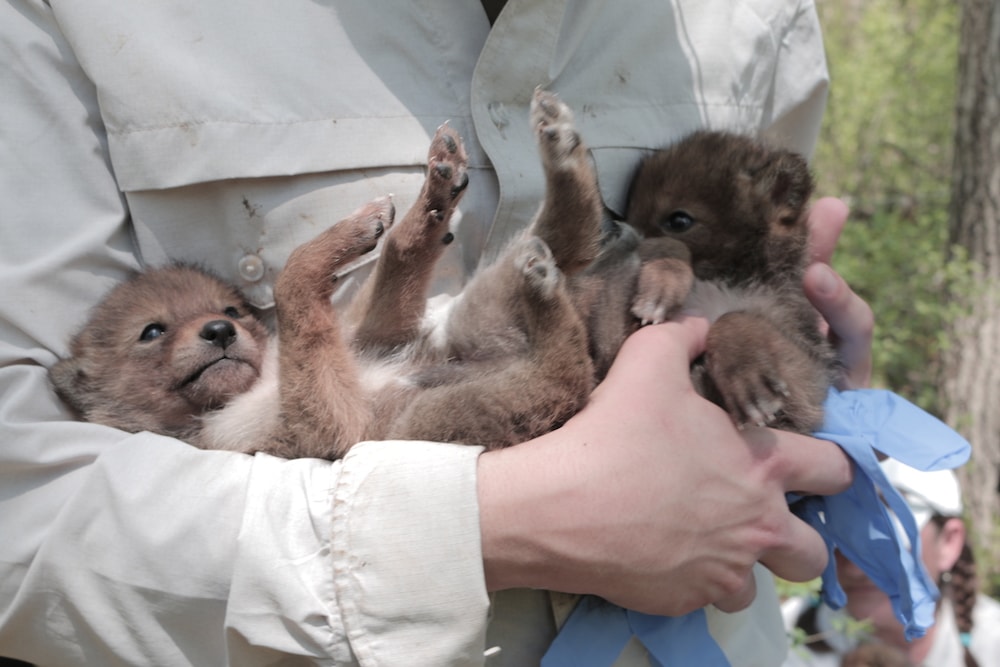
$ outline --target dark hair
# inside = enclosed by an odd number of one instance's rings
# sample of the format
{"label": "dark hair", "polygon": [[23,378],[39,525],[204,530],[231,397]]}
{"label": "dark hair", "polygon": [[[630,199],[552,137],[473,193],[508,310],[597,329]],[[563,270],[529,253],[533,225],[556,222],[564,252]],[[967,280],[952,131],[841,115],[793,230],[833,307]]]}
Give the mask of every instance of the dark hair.
{"label": "dark hair", "polygon": [[[966,538],[959,557],[949,571],[942,574],[938,583],[943,595],[949,598],[963,646],[965,667],[981,667],[969,648],[974,621],[973,614],[978,592],[978,574],[973,552]],[[823,640],[818,630],[817,617],[818,605],[812,605],[798,617],[796,626],[804,630],[807,636],[813,637],[812,641],[808,642],[810,649],[816,653],[829,653],[833,651],[832,647]],[[870,647],[863,645],[854,651],[846,655],[841,665],[870,664],[882,664],[877,660],[873,663],[866,652]],[[931,520],[938,529],[943,529],[945,522],[954,517],[934,515]]]}
{"label": "dark hair", "polygon": [[[970,650],[969,646],[973,625],[973,611],[976,601],[978,586],[977,569],[973,552],[966,539],[959,557],[949,572],[943,574],[939,583],[943,594],[950,599],[954,613],[957,628],[962,639],[966,667],[980,667]],[[940,530],[951,517],[936,515],[931,520]]]}

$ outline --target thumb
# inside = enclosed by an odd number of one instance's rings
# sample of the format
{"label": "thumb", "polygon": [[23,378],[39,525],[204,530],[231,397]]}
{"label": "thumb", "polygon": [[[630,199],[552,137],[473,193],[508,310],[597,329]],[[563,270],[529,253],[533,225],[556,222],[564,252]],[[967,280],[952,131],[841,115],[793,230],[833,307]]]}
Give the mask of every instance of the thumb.
{"label": "thumb", "polygon": [[839,357],[846,371],[842,388],[868,387],[872,370],[871,348],[874,326],[874,315],[869,305],[849,288],[846,282],[830,267],[821,263],[814,263],[808,268],[804,277],[804,288],[807,296],[829,327],[829,336],[837,348]]}
{"label": "thumb", "polygon": [[809,238],[810,253],[812,261],[817,262],[830,263],[833,254],[838,240],[848,218],[849,210],[846,204],[841,200],[830,197],[825,197],[815,202],[809,212],[808,220],[810,233]]}
{"label": "thumb", "polygon": [[606,380],[611,380],[613,376],[624,375],[633,383],[643,380],[654,382],[662,389],[665,383],[678,382],[690,388],[690,363],[704,352],[709,325],[705,318],[693,316],[685,316],[677,320],[644,327],[628,337],[619,352]]}

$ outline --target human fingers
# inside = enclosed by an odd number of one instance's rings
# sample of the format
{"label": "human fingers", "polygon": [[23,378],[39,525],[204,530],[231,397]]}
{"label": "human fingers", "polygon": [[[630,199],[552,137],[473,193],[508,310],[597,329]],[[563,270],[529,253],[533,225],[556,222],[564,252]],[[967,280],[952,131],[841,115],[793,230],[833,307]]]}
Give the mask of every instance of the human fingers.
{"label": "human fingers", "polygon": [[872,366],[871,349],[874,326],[874,315],[870,306],[849,287],[842,277],[826,264],[814,263],[807,270],[804,277],[804,287],[807,298],[819,312],[829,327],[828,336],[835,347],[845,370],[843,377],[839,383],[840,387],[847,389],[866,387],[870,382]]}
{"label": "human fingers", "polygon": [[735,593],[719,599],[713,603],[717,608],[724,612],[731,613],[743,610],[750,606],[753,602],[756,596],[756,580],[752,570],[747,573],[743,587]]}
{"label": "human fingers", "polygon": [[[829,552],[826,542],[818,532],[791,512],[783,502],[774,506],[764,523],[771,534],[769,546],[760,552],[758,560],[774,574],[789,581],[798,582],[810,581],[821,575],[828,564]],[[724,612],[735,612],[748,607],[753,601],[756,594],[755,579],[751,570],[746,576],[743,586],[735,592],[715,601],[714,605]]]}
{"label": "human fingers", "polygon": [[837,242],[846,222],[849,210],[846,204],[838,198],[827,197],[817,200],[811,207],[808,215],[810,255],[813,262],[830,263]]}
{"label": "human fingers", "polygon": [[[766,456],[773,477],[784,492],[795,492],[807,495],[830,495],[846,490],[853,478],[853,465],[845,453],[834,443],[798,434],[768,429],[749,429],[745,435],[750,446],[761,456]],[[793,514],[784,503],[773,510],[769,520],[774,539],[761,555],[760,561],[777,575],[791,581],[806,581],[820,575],[826,567],[829,555],[826,543],[816,531]]]}
{"label": "human fingers", "polygon": [[748,428],[743,431],[744,438],[760,460],[765,458],[769,471],[769,476],[777,481],[782,491],[807,495],[834,495],[847,489],[853,481],[854,469],[851,460],[843,450],[833,442],[795,433],[767,428]]}
{"label": "human fingers", "polygon": [[761,555],[760,562],[777,576],[789,581],[798,582],[810,581],[823,573],[829,561],[829,549],[822,537],[810,526],[790,512],[786,510],[780,532],[782,539],[774,546]]}
{"label": "human fingers", "polygon": [[854,293],[847,284],[829,265],[838,240],[847,220],[849,209],[844,202],[836,198],[826,197],[815,202],[809,211],[810,253],[813,264],[807,269],[804,280],[806,295],[824,318],[824,328],[836,348],[846,371],[839,385],[843,388],[855,388],[868,386],[871,374],[871,346],[874,317],[868,304]]}
{"label": "human fingers", "polygon": [[704,351],[709,325],[706,319],[693,316],[685,316],[673,321],[643,327],[629,337],[622,346],[604,382],[594,390],[595,397],[614,386],[619,376],[632,383],[644,378],[654,383],[662,390],[679,386],[690,388],[690,363]]}
{"label": "human fingers", "polygon": [[[744,436],[756,459],[765,462],[770,471],[766,476],[777,481],[777,487],[784,492],[796,491],[806,494],[833,494],[844,490],[851,483],[853,468],[847,456],[833,443],[797,434],[761,428],[745,430]],[[768,535],[763,542],[757,559],[776,575],[790,581],[808,581],[822,574],[828,562],[829,552],[825,541],[816,531],[790,511],[782,494],[781,498],[770,498],[761,504],[760,528]],[[713,603],[720,609],[727,612],[738,611],[750,605],[756,593],[755,583],[751,572],[744,580],[743,586]]]}

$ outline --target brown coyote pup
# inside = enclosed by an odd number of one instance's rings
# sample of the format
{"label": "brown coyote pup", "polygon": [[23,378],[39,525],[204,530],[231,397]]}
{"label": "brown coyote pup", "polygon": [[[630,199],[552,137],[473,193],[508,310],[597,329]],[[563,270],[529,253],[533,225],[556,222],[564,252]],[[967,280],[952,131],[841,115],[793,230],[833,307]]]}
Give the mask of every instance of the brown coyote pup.
{"label": "brown coyote pup", "polygon": [[818,329],[818,316],[805,296],[801,284],[808,259],[807,205],[814,185],[805,160],[798,154],[770,148],[748,137],[722,132],[700,132],[655,153],[642,163],[632,183],[628,209],[628,222],[649,239],[682,245],[689,262],[673,262],[668,270],[678,274],[674,281],[695,280],[684,307],[712,320],[703,364],[696,364],[693,374],[700,392],[728,410],[736,423],[774,426],[805,433],[815,430],[822,422],[822,403],[837,371],[833,351]]}

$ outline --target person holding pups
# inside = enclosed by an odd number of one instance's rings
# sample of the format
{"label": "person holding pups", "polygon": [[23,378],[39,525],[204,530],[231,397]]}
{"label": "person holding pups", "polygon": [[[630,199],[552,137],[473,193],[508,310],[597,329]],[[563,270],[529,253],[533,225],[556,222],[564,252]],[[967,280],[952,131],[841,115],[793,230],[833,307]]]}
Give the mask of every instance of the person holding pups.
{"label": "person holding pups", "polygon": [[[764,133],[807,153],[816,133],[827,81],[812,6],[684,4],[538,3],[510,1],[491,27],[478,3],[354,5],[284,4],[280,12],[205,3],[129,7],[17,1],[3,5],[0,36],[6,58],[2,134],[9,161],[1,185],[10,209],[2,220],[0,327],[0,533],[0,654],[41,664],[264,664],[284,659],[324,664],[535,664],[557,630],[561,599],[540,590],[593,593],[633,609],[677,615],[710,603],[733,612],[754,600],[756,560],[788,578],[811,578],[826,564],[822,541],[786,511],[784,491],[837,492],[849,482],[849,466],[835,445],[757,428],[738,433],[722,411],[693,394],[687,364],[702,348],[706,325],[696,318],[645,329],[631,337],[587,406],[562,428],[528,443],[482,455],[473,447],[394,441],[362,443],[336,463],[201,451],[172,439],[74,422],[47,387],[46,371],[91,306],[130,270],[176,259],[202,263],[240,284],[256,309],[269,310],[274,276],[292,248],[366,201],[391,192],[404,209],[419,190],[428,138],[444,119],[458,128],[470,152],[470,180],[448,252],[435,277],[435,292],[454,291],[482,255],[497,251],[535,211],[542,183],[525,118],[530,93],[538,84],[554,90],[576,110],[597,163],[605,206],[620,210],[630,167],[643,151],[701,126],[723,126]],[[806,285],[840,341],[850,385],[866,382],[871,313],[826,266],[816,265],[806,275]],[[755,605],[712,626],[733,664],[766,663],[783,636],[767,611],[774,598],[762,589]],[[813,210],[815,256],[828,260],[845,213],[837,202],[821,201]],[[341,276],[345,292],[369,266]]]}

